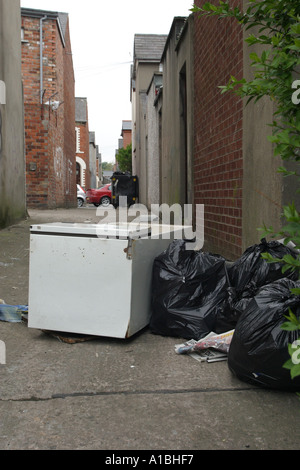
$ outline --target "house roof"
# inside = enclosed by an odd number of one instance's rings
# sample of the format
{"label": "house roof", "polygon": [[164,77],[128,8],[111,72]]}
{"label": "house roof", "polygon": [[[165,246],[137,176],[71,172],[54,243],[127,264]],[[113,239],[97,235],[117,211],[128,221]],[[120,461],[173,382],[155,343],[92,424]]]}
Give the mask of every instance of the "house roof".
{"label": "house roof", "polygon": [[130,120],[131,121],[127,120],[123,120],[122,123],[122,130],[132,130],[132,121]]}
{"label": "house roof", "polygon": [[53,11],[43,10],[27,8],[21,8],[21,16],[26,17],[36,18],[39,19],[47,17],[47,19],[56,20],[57,22],[63,44],[65,45],[65,37],[68,18],[68,13],[59,12]]}
{"label": "house roof", "polygon": [[168,49],[171,36],[175,37],[176,46],[180,41],[181,37],[184,31],[187,24],[188,17],[175,17],[173,20],[170,31],[168,35],[168,37],[164,47],[164,50],[162,54],[162,60],[163,60],[167,50]]}
{"label": "house roof", "polygon": [[58,16],[61,26],[62,31],[65,38],[66,30],[67,26],[68,18],[69,15],[66,13],[58,12]]}
{"label": "house roof", "polygon": [[165,45],[168,35],[146,34],[135,34],[134,41],[134,59],[140,61],[160,61]]}
{"label": "house roof", "polygon": [[95,132],[91,131],[90,133],[89,131],[89,143],[91,143],[95,145],[96,141]]}
{"label": "house roof", "polygon": [[82,98],[76,97],[75,100],[75,121],[84,123],[87,122],[87,117],[88,119],[87,112],[87,98]]}

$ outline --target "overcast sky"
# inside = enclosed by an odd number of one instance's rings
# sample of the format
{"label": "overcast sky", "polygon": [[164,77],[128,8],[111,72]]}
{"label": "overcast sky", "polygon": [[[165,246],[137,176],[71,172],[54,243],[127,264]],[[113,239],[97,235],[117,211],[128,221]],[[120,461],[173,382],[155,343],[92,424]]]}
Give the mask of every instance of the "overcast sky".
{"label": "overcast sky", "polygon": [[70,13],[70,29],[76,85],[76,96],[88,98],[90,131],[96,132],[96,142],[99,147],[103,161],[113,161],[121,134],[122,120],[131,120],[130,83],[130,63],[133,59],[133,43],[135,34],[169,34],[174,16],[188,16],[194,0],[152,0],[148,2],[141,0],[116,0],[112,1],[94,0],[21,0],[22,7]]}

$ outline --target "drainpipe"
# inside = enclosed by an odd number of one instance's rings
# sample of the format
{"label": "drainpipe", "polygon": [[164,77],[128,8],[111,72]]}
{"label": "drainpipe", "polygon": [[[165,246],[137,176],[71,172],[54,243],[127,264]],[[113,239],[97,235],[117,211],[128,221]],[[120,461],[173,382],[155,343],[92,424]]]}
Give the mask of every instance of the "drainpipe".
{"label": "drainpipe", "polygon": [[40,103],[43,104],[43,21],[47,19],[47,16],[45,16],[40,19]]}

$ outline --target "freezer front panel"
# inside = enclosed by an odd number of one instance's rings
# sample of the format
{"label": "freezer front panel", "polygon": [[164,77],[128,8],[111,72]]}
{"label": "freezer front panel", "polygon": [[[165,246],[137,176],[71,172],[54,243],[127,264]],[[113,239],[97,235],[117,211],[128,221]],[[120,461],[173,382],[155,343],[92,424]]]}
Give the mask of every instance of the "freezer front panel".
{"label": "freezer front panel", "polygon": [[29,316],[28,327],[65,332],[125,338],[130,316],[131,282],[131,261],[127,259],[124,251],[128,244],[127,240],[116,240],[92,238],[81,238],[69,236],[31,235],[30,259],[29,302]]}

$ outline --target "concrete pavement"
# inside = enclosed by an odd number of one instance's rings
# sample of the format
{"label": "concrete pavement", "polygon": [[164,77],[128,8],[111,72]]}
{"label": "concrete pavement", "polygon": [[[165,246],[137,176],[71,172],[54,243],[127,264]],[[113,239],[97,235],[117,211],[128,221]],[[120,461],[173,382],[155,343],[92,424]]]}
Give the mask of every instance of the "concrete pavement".
{"label": "concrete pavement", "polygon": [[[225,362],[213,363],[200,363],[189,356],[177,355],[173,350],[179,339],[152,335],[147,329],[129,340],[98,338],[77,344],[67,344],[38,330],[30,330],[25,323],[10,323],[0,322],[0,340],[6,345],[6,365],[0,365],[0,450],[102,450],[101,459],[105,459],[113,451],[128,451],[128,455],[138,456],[141,450],[157,451],[164,450],[173,455],[188,454],[201,450],[298,450],[300,441],[300,402],[295,394],[261,389],[242,382],[232,375]],[[30,210],[30,219],[0,231],[0,298],[11,304],[28,304],[29,229],[31,224],[47,222],[99,222],[95,209],[91,206],[87,208],[49,211]],[[77,289],[84,289],[84,282],[79,275]],[[194,460],[201,457],[195,452]]]}

